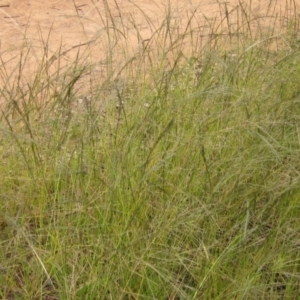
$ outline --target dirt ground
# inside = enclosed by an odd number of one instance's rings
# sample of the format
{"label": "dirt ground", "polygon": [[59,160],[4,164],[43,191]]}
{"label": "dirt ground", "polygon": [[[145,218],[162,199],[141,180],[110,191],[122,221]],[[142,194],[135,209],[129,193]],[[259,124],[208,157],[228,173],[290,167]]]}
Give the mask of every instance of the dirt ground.
{"label": "dirt ground", "polygon": [[[203,26],[207,28],[221,22],[223,27],[228,27],[226,16],[230,15],[233,23],[239,18],[237,7],[241,7],[246,11],[250,18],[261,25],[270,26],[275,23],[280,27],[284,24],[285,19],[297,16],[299,0],[292,1],[280,0],[275,1],[259,0],[228,0],[224,2],[216,0],[123,0],[39,0],[0,0],[0,71],[4,69],[9,73],[17,66],[20,60],[20,49],[31,49],[30,54],[26,59],[30,73],[34,64],[45,54],[44,50],[47,49],[47,58],[51,59],[59,48],[66,61],[71,61],[76,55],[79,49],[82,53],[89,51],[88,56],[90,60],[100,61],[108,57],[108,53],[114,45],[108,45],[107,32],[114,29],[118,30],[120,36],[123,40],[124,49],[133,53],[141,48],[144,41],[149,40],[157,31],[168,13],[176,24],[178,32],[184,29],[193,13],[197,7],[196,15],[198,22],[196,26],[203,22]],[[110,33],[115,39],[119,38]],[[123,50],[119,48],[119,53]]]}

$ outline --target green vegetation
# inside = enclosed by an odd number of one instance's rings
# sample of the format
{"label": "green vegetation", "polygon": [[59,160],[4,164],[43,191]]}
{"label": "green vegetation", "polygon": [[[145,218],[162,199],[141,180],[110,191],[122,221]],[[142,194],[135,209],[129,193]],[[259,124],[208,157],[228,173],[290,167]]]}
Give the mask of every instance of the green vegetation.
{"label": "green vegetation", "polygon": [[21,49],[19,67],[9,73],[4,67],[0,67],[2,84],[1,92],[0,151],[0,299],[268,299],[299,299],[300,271],[300,53],[297,42],[298,20],[290,18],[285,30],[281,26],[270,29],[258,27],[244,7],[241,12],[240,26],[230,27],[232,20],[228,11],[222,24],[228,24],[226,31],[216,20],[206,20],[206,33],[196,26],[197,11],[192,13],[183,32],[173,30],[171,10],[141,52],[130,57],[124,52],[124,64],[116,66],[113,61],[115,45],[124,50],[124,33],[110,20],[106,25],[107,45],[111,45],[105,79],[99,82],[94,72],[97,64],[87,63],[87,53],[79,53],[72,64],[65,68],[59,68],[58,57],[64,58],[60,49],[50,60],[46,53],[40,61],[31,82],[21,85],[22,73],[30,48]]}

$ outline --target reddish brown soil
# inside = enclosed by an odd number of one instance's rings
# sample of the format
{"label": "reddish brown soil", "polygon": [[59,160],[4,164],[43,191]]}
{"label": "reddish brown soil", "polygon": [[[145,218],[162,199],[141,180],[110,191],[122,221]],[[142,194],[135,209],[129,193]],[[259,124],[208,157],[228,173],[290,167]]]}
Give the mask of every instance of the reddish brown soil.
{"label": "reddish brown soil", "polygon": [[[114,53],[112,59],[116,64],[120,63],[117,59],[118,54],[124,60],[124,53],[133,54],[139,51],[143,47],[143,43],[155,35],[167,14],[171,10],[170,19],[172,30],[179,32],[183,32],[189,19],[197,7],[193,26],[201,28],[202,33],[207,32],[213,27],[219,30],[228,27],[226,13],[228,13],[232,28],[237,21],[245,27],[247,22],[245,15],[249,16],[250,23],[267,27],[275,23],[277,27],[281,27],[287,18],[295,17],[297,8],[293,1],[279,0],[275,1],[261,0],[230,0],[223,2],[216,0],[121,0],[32,0],[0,0],[0,53],[2,61],[0,63],[0,71],[6,70],[9,74],[19,62],[20,49],[30,49],[30,54],[26,59],[28,71],[22,73],[27,75],[31,73],[41,57],[46,55],[43,49],[47,49],[47,59],[51,59],[59,48],[65,62],[72,61],[79,50],[91,61],[102,61],[108,58],[108,53]],[[109,46],[107,31],[112,39]],[[246,12],[242,18],[242,11]],[[217,27],[217,24],[221,22],[221,26]],[[299,4],[300,0],[294,0]],[[120,42],[116,47],[116,41]]]}

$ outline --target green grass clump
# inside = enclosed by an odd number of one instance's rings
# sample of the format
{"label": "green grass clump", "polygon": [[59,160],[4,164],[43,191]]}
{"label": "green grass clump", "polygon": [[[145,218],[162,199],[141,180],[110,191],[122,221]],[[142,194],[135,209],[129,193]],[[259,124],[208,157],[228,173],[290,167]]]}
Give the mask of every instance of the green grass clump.
{"label": "green grass clump", "polygon": [[[289,41],[291,26],[286,34],[269,36],[260,29],[261,37],[251,32],[230,32],[227,38],[217,32],[200,45],[185,48],[186,40],[195,39],[194,12],[183,34],[178,37],[168,21],[155,31],[150,41],[158,52],[147,50],[126,60],[121,67],[112,61],[105,80],[100,83],[93,77],[95,65],[87,63],[79,54],[72,64],[65,68],[54,69],[60,51],[48,61],[45,57],[39,65],[32,81],[21,87],[22,68],[14,69],[18,76],[1,71],[2,82],[1,97],[5,102],[1,107],[0,174],[0,299],[295,299],[299,298],[300,196],[300,51]],[[244,14],[243,27],[251,31],[251,17]],[[108,31],[109,43],[119,38],[117,28],[114,37]],[[19,65],[26,63],[22,49]]]}

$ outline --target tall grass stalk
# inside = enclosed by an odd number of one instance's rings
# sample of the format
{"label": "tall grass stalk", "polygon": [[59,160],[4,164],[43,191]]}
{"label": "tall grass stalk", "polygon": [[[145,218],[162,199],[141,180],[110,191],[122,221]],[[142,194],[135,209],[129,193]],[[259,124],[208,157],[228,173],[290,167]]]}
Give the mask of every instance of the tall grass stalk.
{"label": "tall grass stalk", "polygon": [[[31,62],[33,49],[28,45],[20,50],[18,66],[9,70],[3,62],[0,68],[1,83],[0,152],[2,160],[0,167],[0,299],[297,299],[299,292],[299,231],[300,164],[299,160],[300,130],[300,57],[295,35],[299,24],[298,19],[288,11],[280,18],[287,18],[286,28],[273,14],[273,28],[265,28],[258,20],[263,19],[253,13],[252,6],[241,2],[236,7],[220,4],[221,17],[201,18],[198,7],[188,12],[185,24],[173,17],[172,5],[167,7],[165,19],[157,26],[145,10],[140,9],[151,30],[150,37],[144,38],[133,18],[127,23],[117,2],[104,1],[106,14],[99,13],[100,30],[90,42],[65,50],[62,45],[54,54],[49,49],[49,36],[44,40],[41,34],[42,56],[36,55],[36,70],[31,77],[25,76],[26,65]],[[89,60],[96,47],[107,50],[107,57],[98,61]],[[122,22],[115,21],[112,9],[118,9]],[[75,52],[73,61],[67,64],[64,56]],[[141,47],[135,53],[130,43],[136,41]],[[276,5],[270,0],[268,14]],[[296,9],[296,2],[286,3]]]}

